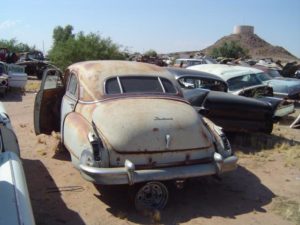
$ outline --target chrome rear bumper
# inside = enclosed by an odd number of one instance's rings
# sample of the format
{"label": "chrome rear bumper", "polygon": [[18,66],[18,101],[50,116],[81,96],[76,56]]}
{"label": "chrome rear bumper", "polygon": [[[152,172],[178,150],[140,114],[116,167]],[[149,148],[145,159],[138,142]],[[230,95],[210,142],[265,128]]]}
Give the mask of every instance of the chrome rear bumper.
{"label": "chrome rear bumper", "polygon": [[136,183],[144,182],[149,181],[163,181],[177,179],[184,179],[217,174],[221,174],[236,169],[237,163],[238,158],[235,156],[231,156],[224,159],[219,153],[214,153],[214,162],[211,163],[172,167],[156,169],[136,170],[134,164],[128,160],[125,161],[124,167],[112,168],[103,168],[93,167],[82,164],[79,165],[82,176],[87,180],[98,184],[109,185],[114,185],[127,184],[132,185]]}

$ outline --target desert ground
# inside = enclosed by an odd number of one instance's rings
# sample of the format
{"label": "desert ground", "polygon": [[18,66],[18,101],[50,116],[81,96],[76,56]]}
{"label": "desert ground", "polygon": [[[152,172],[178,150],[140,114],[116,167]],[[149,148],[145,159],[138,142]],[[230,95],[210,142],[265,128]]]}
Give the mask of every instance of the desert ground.
{"label": "desert ground", "polygon": [[59,134],[53,132],[51,136],[42,135],[36,136],[33,127],[33,110],[35,95],[34,88],[39,81],[29,80],[28,86],[25,92],[9,92],[2,100],[10,117],[20,145],[21,153],[35,219],[38,225],[57,225],[66,224],[70,225],[131,224],[204,224],[208,225],[227,224],[272,224],[277,225],[300,224],[300,129],[290,129],[288,126],[296,115],[300,114],[300,108],[298,104],[297,112],[275,125],[272,135],[256,134],[228,134],[234,150],[239,157],[239,165],[237,170],[227,174],[218,179],[210,177],[195,179],[186,183],[183,189],[171,188],[168,205],[164,210],[150,214],[137,212],[130,197],[131,188],[123,187],[112,187],[108,188],[96,186],[84,180],[70,162],[70,157],[67,151],[62,151],[59,147]]}

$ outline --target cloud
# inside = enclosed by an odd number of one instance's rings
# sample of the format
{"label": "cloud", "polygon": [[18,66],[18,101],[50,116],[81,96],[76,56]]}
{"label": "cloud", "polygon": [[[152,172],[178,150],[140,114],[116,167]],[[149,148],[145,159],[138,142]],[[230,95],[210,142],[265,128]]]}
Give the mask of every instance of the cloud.
{"label": "cloud", "polygon": [[0,30],[10,29],[14,27],[22,21],[19,20],[6,20],[2,22],[0,22]]}

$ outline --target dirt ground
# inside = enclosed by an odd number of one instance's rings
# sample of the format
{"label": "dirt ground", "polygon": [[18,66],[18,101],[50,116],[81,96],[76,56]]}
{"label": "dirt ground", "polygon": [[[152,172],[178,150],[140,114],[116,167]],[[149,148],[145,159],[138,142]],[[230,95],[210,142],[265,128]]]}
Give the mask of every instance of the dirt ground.
{"label": "dirt ground", "polygon": [[57,151],[59,136],[55,133],[51,136],[40,135],[36,136],[33,129],[33,109],[35,93],[27,92],[23,94],[15,93],[10,93],[2,100],[11,119],[15,131],[18,138],[36,223],[40,225],[59,225],[63,224],[76,225],[87,224],[91,225],[106,224],[204,224],[208,225],[225,224],[277,224],[300,224],[300,149],[296,142],[300,142],[300,130],[289,129],[286,125],[292,120],[294,115],[275,127],[272,135],[230,135],[231,142],[239,157],[239,166],[237,170],[223,176],[221,181],[210,177],[189,181],[182,190],[171,189],[169,202],[165,210],[149,215],[145,215],[136,211],[128,195],[128,188],[118,187],[108,190],[94,185],[84,180],[70,162],[70,157],[67,152]]}

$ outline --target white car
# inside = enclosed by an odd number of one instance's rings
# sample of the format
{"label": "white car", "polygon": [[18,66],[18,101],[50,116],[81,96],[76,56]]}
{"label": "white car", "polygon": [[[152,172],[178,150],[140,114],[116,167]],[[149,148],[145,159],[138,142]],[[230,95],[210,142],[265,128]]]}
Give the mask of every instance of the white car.
{"label": "white car", "polygon": [[8,77],[8,87],[25,88],[26,82],[27,84],[27,79],[28,75],[25,72],[25,67],[23,66],[18,65],[14,64],[9,64],[2,62],[0,62],[0,65],[2,74],[0,74],[1,75],[7,75]]}
{"label": "white car", "polygon": [[259,75],[263,73],[261,70],[249,67],[238,66],[219,64],[206,64],[204,65],[199,65],[188,67],[187,69],[199,71],[213,74],[218,76],[227,82],[228,86],[228,92],[237,95],[248,97],[253,97],[265,102],[269,102],[274,108],[274,116],[279,118],[290,114],[294,112],[295,110],[294,104],[286,101],[279,98],[274,97],[273,91],[272,87],[264,83],[259,79]]}
{"label": "white car", "polygon": [[11,125],[10,120],[4,108],[2,103],[0,101],[0,224],[7,225],[33,225],[35,224],[26,181],[21,160],[20,159],[20,154],[18,142],[16,136],[13,131]]}

